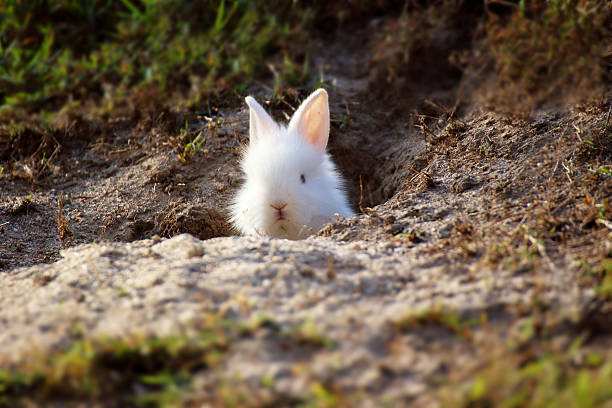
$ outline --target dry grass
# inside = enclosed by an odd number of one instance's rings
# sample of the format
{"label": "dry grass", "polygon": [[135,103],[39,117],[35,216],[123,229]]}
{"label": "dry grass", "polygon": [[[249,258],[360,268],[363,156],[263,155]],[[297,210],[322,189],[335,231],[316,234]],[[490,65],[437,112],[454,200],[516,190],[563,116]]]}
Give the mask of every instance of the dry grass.
{"label": "dry grass", "polygon": [[[612,49],[612,34],[609,22],[612,17],[612,6],[606,0],[564,0],[560,1],[522,1],[519,6],[512,7],[504,13],[489,13],[483,29],[483,38],[477,42],[477,52],[470,55],[467,69],[468,79],[484,81],[476,87],[478,97],[495,110],[527,112],[545,103],[557,104],[561,101],[580,102],[601,98],[606,91],[605,83],[611,80],[606,62]],[[492,67],[492,71],[485,68]]]}
{"label": "dry grass", "polygon": [[62,248],[65,248],[71,245],[71,243],[69,239],[72,234],[69,225],[68,216],[64,214],[64,199],[62,193],[60,193],[57,199],[57,211],[51,207],[51,209],[54,215],[57,225],[58,238],[59,238]]}

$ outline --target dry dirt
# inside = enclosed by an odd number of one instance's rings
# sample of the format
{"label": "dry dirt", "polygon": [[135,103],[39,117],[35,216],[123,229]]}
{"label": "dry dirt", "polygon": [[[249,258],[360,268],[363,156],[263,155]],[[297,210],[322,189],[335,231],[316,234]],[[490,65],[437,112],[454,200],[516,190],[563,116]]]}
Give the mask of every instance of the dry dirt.
{"label": "dry dirt", "polygon": [[[326,226],[318,235],[302,242],[231,236],[225,208],[241,180],[238,165],[240,145],[246,141],[248,115],[244,103],[235,95],[207,112],[189,114],[166,111],[108,119],[66,118],[66,131],[49,142],[54,153],[34,177],[28,157],[40,140],[14,140],[12,146],[2,146],[0,158],[9,172],[0,178],[1,351],[4,360],[15,359],[34,345],[42,350],[66,347],[76,326],[84,327],[89,335],[185,331],[200,312],[209,311],[246,320],[265,312],[289,327],[310,318],[338,346],[338,350],[302,348],[279,351],[272,336],[243,340],[233,351],[215,380],[234,381],[238,376],[256,389],[265,375],[275,378],[273,392],[290,400],[306,393],[313,382],[329,384],[345,393],[364,392],[363,405],[385,400],[427,405],[436,400],[431,391],[442,378],[467,372],[493,357],[478,351],[497,340],[512,338],[524,322],[525,308],[537,300],[544,323],[555,329],[562,348],[586,330],[592,347],[609,354],[611,307],[598,301],[593,279],[584,276],[580,259],[596,266],[612,249],[612,227],[596,217],[612,194],[612,176],[597,170],[612,163],[606,145],[591,147],[583,140],[602,140],[609,118],[607,103],[543,108],[528,116],[503,114],[466,104],[453,114],[457,85],[426,86],[432,103],[423,102],[417,88],[400,101],[381,97],[366,68],[367,59],[358,36],[340,36],[332,43],[320,42],[317,64],[329,85],[332,121],[330,152],[350,183],[351,202],[360,215]],[[491,315],[487,323],[466,340],[444,327],[394,327],[405,315],[445,305],[465,316]],[[187,119],[193,135],[202,128],[207,141],[191,162],[183,163],[169,140],[179,134]],[[307,92],[302,91],[267,106],[278,120],[288,116]],[[261,101],[270,91],[262,84],[250,90]],[[211,390],[211,379],[202,374],[202,390]],[[61,249],[89,243],[102,244],[68,249],[63,260]],[[293,369],[298,362],[308,368],[301,371]],[[128,294],[116,300],[120,289]],[[199,250],[186,255],[191,245]]]}

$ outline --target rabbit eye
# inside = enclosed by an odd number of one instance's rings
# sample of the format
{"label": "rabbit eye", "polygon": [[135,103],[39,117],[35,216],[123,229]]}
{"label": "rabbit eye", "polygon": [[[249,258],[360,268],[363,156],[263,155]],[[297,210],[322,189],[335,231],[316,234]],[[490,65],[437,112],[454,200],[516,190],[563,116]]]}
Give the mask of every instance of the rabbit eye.
{"label": "rabbit eye", "polygon": [[301,183],[304,184],[306,181],[305,176],[306,175],[302,174],[300,176]]}

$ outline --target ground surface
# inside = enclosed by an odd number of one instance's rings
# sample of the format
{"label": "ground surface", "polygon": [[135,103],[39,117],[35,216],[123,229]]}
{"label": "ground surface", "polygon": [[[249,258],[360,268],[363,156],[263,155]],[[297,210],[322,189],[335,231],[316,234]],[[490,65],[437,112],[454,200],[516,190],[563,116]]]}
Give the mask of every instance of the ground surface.
{"label": "ground surface", "polygon": [[[227,205],[240,182],[239,147],[247,138],[247,110],[238,96],[197,115],[162,112],[155,116],[97,119],[67,118],[65,136],[57,141],[56,154],[41,170],[46,175],[33,185],[26,162],[11,168],[11,176],[0,178],[0,360],[8,366],[21,364],[36,355],[69,349],[73,341],[108,337],[163,336],[200,331],[210,315],[253,325],[249,332],[224,342],[224,357],[210,368],[192,368],[190,388],[181,397],[184,403],[293,405],[307,400],[323,406],[428,406],[465,397],[457,388],[506,358],[513,369],[551,353],[565,354],[578,340],[583,347],[571,359],[576,370],[590,354],[611,362],[612,305],[601,294],[601,276],[612,250],[612,227],[606,202],[612,195],[612,183],[610,150],[601,142],[608,131],[609,111],[606,102],[540,108],[528,116],[497,113],[475,104],[463,105],[459,113],[451,113],[459,83],[418,86],[400,101],[382,97],[365,67],[370,56],[363,52],[361,36],[341,34],[318,41],[316,65],[329,84],[332,121],[330,151],[350,184],[351,201],[359,215],[326,226],[318,235],[301,242],[234,236],[227,220]],[[192,135],[202,129],[207,140],[192,160],[183,164],[174,148],[161,142],[159,134],[178,134],[187,119]],[[277,119],[290,115],[305,95],[304,91],[267,107]],[[264,85],[251,88],[260,101],[268,92]],[[11,148],[31,149],[26,139],[16,141]],[[422,102],[423,91],[431,95],[432,103]],[[143,392],[135,385],[125,395]]]}

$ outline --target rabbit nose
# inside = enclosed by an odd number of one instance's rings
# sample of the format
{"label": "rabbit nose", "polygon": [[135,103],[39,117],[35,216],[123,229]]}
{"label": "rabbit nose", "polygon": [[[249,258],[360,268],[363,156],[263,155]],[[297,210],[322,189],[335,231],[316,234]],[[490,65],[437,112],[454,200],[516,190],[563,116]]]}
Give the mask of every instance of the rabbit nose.
{"label": "rabbit nose", "polygon": [[285,202],[276,202],[269,205],[274,209],[278,211],[282,211],[287,205],[287,203]]}
{"label": "rabbit nose", "polygon": [[287,205],[287,203],[283,202],[277,202],[269,205],[275,210],[275,215],[277,220],[279,221],[284,220],[286,219],[286,215],[283,211],[283,210]]}

